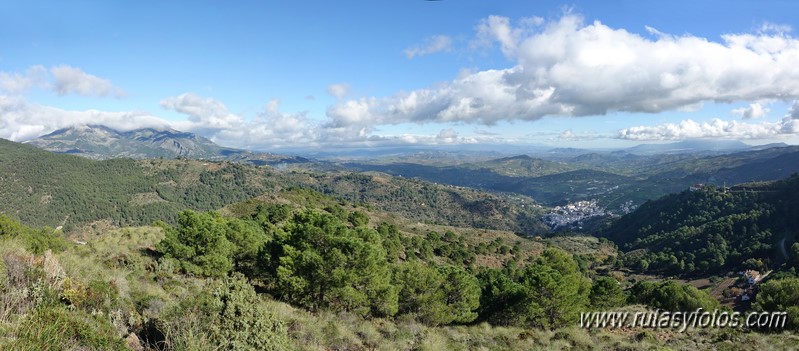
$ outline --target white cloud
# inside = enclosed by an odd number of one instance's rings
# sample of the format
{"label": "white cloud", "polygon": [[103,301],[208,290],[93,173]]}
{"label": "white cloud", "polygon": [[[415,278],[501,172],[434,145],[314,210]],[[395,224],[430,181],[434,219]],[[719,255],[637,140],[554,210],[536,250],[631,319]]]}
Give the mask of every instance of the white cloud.
{"label": "white cloud", "polygon": [[327,93],[331,96],[340,99],[346,96],[349,92],[350,88],[348,84],[340,83],[336,84],[332,84],[327,87]]}
{"label": "white cloud", "polygon": [[477,43],[495,42],[500,44],[502,52],[516,63],[513,67],[465,74],[440,85],[384,97],[367,97],[343,101],[328,109],[329,124],[333,126],[439,122],[458,122],[490,124],[503,120],[536,120],[548,115],[575,116],[601,115],[612,112],[643,112],[652,113],[680,109],[691,109],[705,101],[722,102],[799,99],[799,41],[783,33],[725,34],[717,41],[691,35],[673,36],[661,33],[651,38],[607,26],[598,21],[586,25],[580,16],[568,14],[557,20],[545,23],[529,21],[514,26],[508,18],[492,16],[480,22],[477,27]]}
{"label": "white cloud", "polygon": [[458,141],[458,134],[455,130],[451,128],[446,128],[448,129],[442,129],[437,136],[438,141],[442,143],[448,143],[446,144],[454,143]]}
{"label": "white cloud", "polygon": [[799,100],[796,100],[793,105],[789,110],[788,118],[789,117],[793,119],[799,120]]}
{"label": "white cloud", "polygon": [[495,42],[499,43],[501,50],[506,57],[512,58],[516,53],[518,45],[522,38],[530,34],[535,28],[545,23],[544,19],[540,17],[533,17],[520,19],[518,26],[514,27],[509,19],[505,17],[492,15],[480,21],[475,29],[476,33],[476,37],[471,44],[472,48],[490,47]]}
{"label": "white cloud", "polygon": [[747,107],[736,108],[731,111],[732,114],[738,115],[745,119],[751,119],[764,117],[770,110],[770,109],[757,102],[751,104]]}
{"label": "white cloud", "polygon": [[558,134],[556,138],[551,138],[548,140],[563,141],[580,141],[593,140],[601,138],[606,138],[610,136],[606,135],[601,135],[595,132],[591,131],[580,132],[576,133],[571,129],[567,129]]}
{"label": "white cloud", "polygon": [[237,129],[243,127],[244,122],[243,118],[228,111],[227,107],[219,101],[211,98],[204,98],[192,93],[185,93],[178,96],[170,97],[161,100],[161,106],[167,109],[173,110],[188,116],[188,121],[175,122],[177,129],[191,131],[208,131],[228,129]]}
{"label": "white cloud", "polygon": [[66,65],[60,65],[51,68],[50,71],[54,80],[53,89],[60,95],[76,94],[87,96],[112,96],[120,98],[127,94],[119,88],[114,86],[110,80],[104,79],[84,72],[80,69]]}
{"label": "white cloud", "polygon": [[323,145],[365,140],[370,136],[368,128],[358,127],[324,128],[309,118],[305,112],[295,113],[280,112],[280,101],[276,99],[265,104],[263,111],[254,117],[248,119],[230,112],[223,103],[212,98],[201,97],[192,93],[185,93],[178,96],[163,99],[161,103],[163,107],[188,115],[188,120],[172,122],[172,126],[176,129],[194,132],[210,138],[213,141],[226,146],[260,150],[278,147],[295,147]]}
{"label": "white cloud", "polygon": [[559,138],[559,139],[570,140],[575,140],[577,139],[577,135],[570,129],[567,129],[560,133]]}
{"label": "white cloud", "polygon": [[92,124],[98,124],[105,125],[118,130],[128,130],[146,127],[169,127],[169,122],[146,113],[138,112],[111,112],[94,110],[72,111],[30,103],[20,97],[0,96],[0,137],[11,140],[18,141],[28,140],[51,132],[58,129],[77,125]]}
{"label": "white cloud", "polygon": [[792,27],[790,25],[782,24],[777,24],[769,22],[764,22],[758,29],[758,33],[765,33],[786,34],[792,31]]}
{"label": "white cloud", "polygon": [[492,135],[460,136],[451,128],[442,129],[437,135],[411,134],[388,135],[376,133],[375,128],[360,126],[331,126],[309,118],[305,112],[289,113],[280,111],[280,100],[273,100],[265,104],[263,111],[251,118],[245,118],[231,113],[223,103],[212,98],[202,97],[192,93],[186,93],[178,96],[162,99],[164,107],[186,115],[186,120],[170,121],[144,112],[128,111],[111,112],[94,110],[72,111],[30,103],[22,97],[16,96],[0,95],[0,137],[16,141],[26,141],[62,128],[92,124],[104,125],[122,131],[148,127],[159,128],[170,128],[197,133],[225,146],[257,150],[273,150],[277,148],[340,147],[363,147],[413,145],[457,144],[481,142],[502,142],[507,140]]}
{"label": "white cloud", "polygon": [[[211,98],[204,98],[191,93],[186,93],[176,97],[164,99],[161,105],[187,115],[189,120],[170,123],[173,128],[199,133],[222,145],[249,149],[264,150],[279,148],[322,147],[366,147],[417,144],[446,144],[469,143],[480,141],[495,141],[500,138],[486,136],[462,137],[455,131],[449,128],[441,130],[437,135],[421,135],[415,134],[383,135],[376,133],[375,129],[369,126],[349,125],[336,126],[309,118],[305,112],[289,113],[280,111],[280,100],[273,100],[267,103],[262,112],[253,118],[247,119],[230,113],[223,103]],[[220,116],[232,123],[214,123],[208,122],[218,120]]]}
{"label": "white cloud", "polygon": [[44,87],[47,85],[48,77],[48,72],[43,66],[37,65],[29,68],[24,74],[16,73],[0,72],[0,92],[16,95],[22,94],[35,87]]}
{"label": "white cloud", "polygon": [[423,45],[407,48],[404,52],[408,59],[412,59],[418,56],[422,56],[444,51],[452,51],[452,40],[450,37],[443,35],[436,35],[426,39]]}
{"label": "white cloud", "polygon": [[257,115],[254,119],[247,121],[245,125],[240,128],[228,130],[223,130],[217,133],[214,140],[227,145],[235,145],[239,147],[258,149],[299,145],[305,145],[313,142],[320,137],[317,126],[307,116],[304,112],[292,114],[279,111],[280,100],[275,99],[266,104],[263,111]]}
{"label": "white cloud", "polygon": [[778,122],[771,122],[765,121],[758,123],[750,123],[735,121],[727,121],[719,119],[714,119],[709,122],[698,122],[691,120],[684,120],[679,123],[669,123],[653,126],[640,126],[623,129],[618,132],[617,138],[640,141],[649,140],[678,140],[704,138],[755,139],[769,139],[795,135],[799,134],[799,121],[787,117]]}
{"label": "white cloud", "polygon": [[15,95],[23,95],[34,88],[51,90],[61,96],[72,94],[101,97],[112,96],[119,98],[127,96],[122,89],[115,86],[108,80],[83,72],[81,69],[66,65],[55,66],[48,69],[40,65],[30,66],[24,73],[0,72],[0,93]]}

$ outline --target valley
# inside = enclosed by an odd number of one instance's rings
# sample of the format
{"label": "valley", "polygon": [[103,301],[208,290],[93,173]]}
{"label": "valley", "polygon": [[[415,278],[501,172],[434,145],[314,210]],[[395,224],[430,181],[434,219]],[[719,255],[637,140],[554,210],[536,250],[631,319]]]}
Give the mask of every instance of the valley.
{"label": "valley", "polygon": [[799,2],[780,0],[744,1],[359,1],[36,1],[0,1],[0,318],[0,351],[516,351],[678,351],[799,350],[799,21]]}
{"label": "valley", "polygon": [[[175,324],[177,313],[217,318],[215,313],[179,304],[178,300],[201,298],[187,293],[203,279],[244,289],[248,306],[257,306],[262,318],[274,318],[272,342],[308,346],[308,340],[327,345],[343,341],[348,349],[365,349],[377,341],[392,350],[402,344],[455,343],[442,333],[480,333],[484,339],[461,347],[514,348],[531,346],[523,339],[502,345],[496,333],[531,333],[539,343],[548,338],[539,330],[562,330],[569,345],[614,342],[640,346],[661,344],[605,330],[567,329],[586,308],[660,308],[664,306],[751,309],[771,307],[756,296],[753,304],[739,301],[752,289],[740,283],[734,272],[748,270],[767,272],[763,290],[794,279],[799,254],[794,222],[798,179],[791,159],[798,153],[791,147],[725,152],[636,155],[618,152],[534,157],[527,155],[441,165],[407,155],[398,164],[384,158],[358,162],[305,159],[288,167],[253,164],[251,160],[218,160],[181,156],[144,158],[77,156],[40,150],[24,144],[0,141],[2,239],[6,243],[5,264],[15,264],[12,257],[57,257],[72,283],[48,277],[50,293],[61,295],[46,311],[72,318],[85,318],[60,310],[64,304],[76,311],[112,308],[140,321],[115,326],[131,342],[153,348],[158,342],[187,342],[198,347],[220,341],[185,339],[198,330]],[[408,320],[423,324],[439,340],[419,335],[401,336],[381,330],[382,341],[365,336],[330,339],[329,331],[305,329],[276,332],[283,323],[314,323],[344,316],[351,322],[342,328],[383,328],[374,323],[392,323],[391,328],[409,328]],[[98,294],[99,284],[145,284],[131,291],[111,288],[115,297],[110,302],[79,300],[71,294]],[[421,289],[447,276],[463,290],[425,295]],[[743,333],[735,339],[752,345],[787,342],[791,337],[758,335]],[[447,294],[458,303],[440,305],[440,314],[422,313],[418,306],[436,303]],[[669,345],[702,345],[704,338],[690,333],[669,341]],[[546,289],[560,297],[550,305],[540,305],[532,289]],[[691,296],[679,303],[657,291],[677,288]],[[559,271],[556,285],[530,279],[553,269]],[[99,325],[86,327],[111,344],[115,333],[104,329]],[[347,293],[353,285],[384,291],[376,295]],[[351,279],[374,271],[390,279],[359,281]],[[339,257],[313,248],[344,245]],[[342,269],[359,269],[323,283],[320,279]],[[326,265],[306,261],[318,255]],[[99,277],[86,280],[87,269]],[[489,331],[477,332],[482,325],[491,325]],[[223,322],[209,320],[208,328]],[[156,308],[156,302],[174,307]],[[15,289],[31,283],[16,282]],[[632,163],[608,160],[635,159]],[[20,312],[6,308],[6,315]]]}

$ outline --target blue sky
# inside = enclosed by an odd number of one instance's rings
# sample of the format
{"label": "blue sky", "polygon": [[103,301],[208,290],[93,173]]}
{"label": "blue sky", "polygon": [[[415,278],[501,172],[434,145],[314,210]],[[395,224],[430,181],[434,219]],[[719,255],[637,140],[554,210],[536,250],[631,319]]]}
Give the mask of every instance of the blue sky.
{"label": "blue sky", "polygon": [[799,94],[799,42],[794,38],[799,6],[792,1],[620,1],[600,2],[419,0],[386,2],[364,1],[242,2],[132,2],[32,1],[0,4],[0,137],[22,141],[73,124],[101,123],[122,129],[161,125],[200,133],[224,145],[267,150],[284,148],[373,147],[413,144],[506,143],[543,143],[559,146],[617,146],[693,138],[740,139],[750,143],[799,142],[799,108],[793,107]]}

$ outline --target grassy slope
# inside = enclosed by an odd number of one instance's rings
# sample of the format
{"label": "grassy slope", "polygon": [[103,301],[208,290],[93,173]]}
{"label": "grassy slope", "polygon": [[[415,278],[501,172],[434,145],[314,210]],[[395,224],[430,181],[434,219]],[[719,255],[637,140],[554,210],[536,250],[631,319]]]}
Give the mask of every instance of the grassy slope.
{"label": "grassy slope", "polygon": [[[533,329],[495,327],[485,324],[461,326],[429,327],[410,320],[362,319],[351,314],[311,313],[264,296],[259,303],[286,327],[291,345],[295,350],[516,350],[526,349],[547,350],[575,350],[612,349],[635,350],[665,349],[686,350],[705,349],[734,350],[743,348],[772,349],[787,349],[799,341],[795,334],[762,334],[733,330],[701,330],[678,333],[668,330],[584,330],[574,326],[550,331]],[[105,283],[113,288],[112,299],[98,302],[94,307],[93,325],[107,326],[83,332],[78,339],[53,337],[47,341],[61,349],[75,348],[90,349],[86,344],[97,340],[98,329],[109,340],[121,343],[141,341],[154,336],[147,333],[147,323],[158,318],[161,313],[211,282],[170,273],[169,268],[160,266],[149,250],[163,235],[158,228],[140,227],[113,230],[90,239],[86,246],[73,246],[62,253],[45,258],[26,254],[19,246],[6,240],[0,248],[5,264],[0,266],[0,276],[9,275],[9,257],[28,257],[17,262],[41,270],[53,285],[63,290],[67,279],[72,286],[90,286]],[[0,349],[40,350],[42,341],[22,342],[14,337],[25,328],[28,317],[13,315],[0,319]],[[198,350],[208,349],[200,335],[191,344]],[[69,315],[83,315],[85,306],[65,312]],[[61,321],[48,321],[49,325],[61,330]],[[12,291],[2,289],[3,299],[14,296]],[[19,303],[34,303],[24,297]],[[86,339],[85,335],[94,335],[95,339]]]}

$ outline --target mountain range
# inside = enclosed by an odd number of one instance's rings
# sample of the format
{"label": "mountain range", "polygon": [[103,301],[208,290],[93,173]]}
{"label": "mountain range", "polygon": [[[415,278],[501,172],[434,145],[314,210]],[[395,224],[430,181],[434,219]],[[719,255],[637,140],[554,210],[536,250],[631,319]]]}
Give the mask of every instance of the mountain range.
{"label": "mountain range", "polygon": [[300,163],[309,162],[305,158],[236,149],[221,146],[206,138],[192,133],[168,129],[143,128],[126,131],[121,131],[100,125],[80,125],[57,130],[51,133],[26,142],[26,143],[51,152],[71,154],[93,159],[130,158],[136,159],[159,158],[185,158],[211,160],[246,161],[258,165],[269,164]]}

